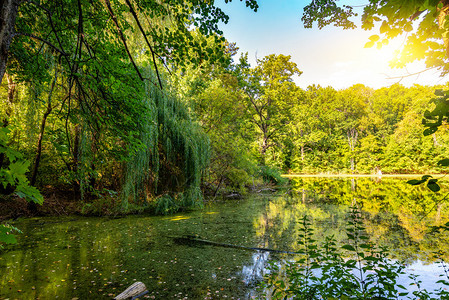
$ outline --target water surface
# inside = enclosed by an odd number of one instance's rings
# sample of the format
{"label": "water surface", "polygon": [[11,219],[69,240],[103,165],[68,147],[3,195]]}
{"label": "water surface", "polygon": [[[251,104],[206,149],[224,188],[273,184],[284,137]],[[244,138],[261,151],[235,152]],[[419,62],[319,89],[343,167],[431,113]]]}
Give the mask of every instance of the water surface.
{"label": "water surface", "polygon": [[271,195],[254,195],[242,200],[220,201],[209,203],[204,210],[170,216],[153,217],[145,216],[129,216],[122,218],[92,218],[80,217],[36,218],[17,221],[13,224],[24,232],[18,236],[18,244],[6,247],[0,254],[0,299],[74,299],[110,299],[136,281],[143,281],[150,290],[149,297],[157,299],[247,299],[258,296],[255,286],[260,279],[267,259],[294,259],[295,256],[210,245],[202,243],[182,243],[177,237],[193,236],[218,243],[292,251],[300,249],[297,243],[300,220],[305,214],[311,217],[317,240],[321,242],[326,235],[332,234],[342,240],[346,238],[342,229],[345,225],[349,206],[356,202],[362,209],[363,222],[372,242],[390,247],[392,258],[404,260],[410,264],[408,270],[421,275],[424,283],[430,287],[432,282],[438,281],[439,268],[432,253],[441,249],[443,258],[447,259],[449,237],[447,233],[429,234],[428,227],[443,224],[449,221],[448,205],[443,199],[446,189],[443,183],[443,192],[435,194],[422,187],[414,188],[405,184],[406,179],[345,178],[293,179],[290,188]]}

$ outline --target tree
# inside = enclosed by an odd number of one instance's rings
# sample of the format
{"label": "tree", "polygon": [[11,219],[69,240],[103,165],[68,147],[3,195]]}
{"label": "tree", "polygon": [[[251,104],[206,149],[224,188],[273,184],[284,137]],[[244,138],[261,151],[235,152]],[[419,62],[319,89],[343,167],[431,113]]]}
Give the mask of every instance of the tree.
{"label": "tree", "polygon": [[308,87],[305,91],[301,91],[302,95],[299,96],[299,101],[294,105],[292,113],[292,121],[289,125],[290,135],[296,150],[296,154],[294,157],[294,168],[302,172],[308,172],[313,171],[307,168],[315,164],[308,159],[307,151],[312,153],[312,157],[319,152],[324,151],[326,140],[332,133],[333,122],[332,111],[333,103],[337,96],[337,91],[330,87],[322,88],[323,87],[313,85]]}
{"label": "tree", "polygon": [[246,111],[251,121],[257,128],[260,134],[260,148],[261,164],[265,166],[266,160],[266,154],[268,149],[276,145],[282,132],[283,127],[289,123],[291,119],[290,113],[294,103],[297,101],[297,87],[293,81],[293,76],[298,75],[302,73],[294,62],[290,62],[290,56],[272,54],[267,56],[262,59],[257,61],[258,65],[254,68],[250,68],[247,62],[247,56],[243,56],[238,67],[241,71],[242,85],[242,89],[245,95],[244,100],[246,104]]}

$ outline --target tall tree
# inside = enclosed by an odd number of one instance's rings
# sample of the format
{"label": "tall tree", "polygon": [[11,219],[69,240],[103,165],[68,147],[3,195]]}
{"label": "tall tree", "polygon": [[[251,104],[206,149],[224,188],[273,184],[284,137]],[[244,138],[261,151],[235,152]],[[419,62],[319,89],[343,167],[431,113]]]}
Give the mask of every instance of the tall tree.
{"label": "tall tree", "polygon": [[336,109],[341,114],[343,121],[341,123],[341,129],[346,136],[350,152],[350,167],[351,171],[355,171],[355,149],[359,139],[359,135],[361,135],[361,121],[365,116],[366,108],[370,94],[370,89],[365,87],[362,85],[356,85],[340,92]]}
{"label": "tall tree", "polygon": [[260,153],[262,166],[265,164],[267,150],[276,145],[282,132],[283,127],[290,122],[291,118],[290,113],[294,103],[297,101],[297,92],[298,88],[293,81],[293,77],[302,74],[295,63],[290,61],[290,56],[272,54],[257,61],[257,66],[251,69],[246,61],[247,57],[242,57],[239,66],[242,72],[243,78],[242,88],[245,94],[246,107],[248,115],[260,133]]}

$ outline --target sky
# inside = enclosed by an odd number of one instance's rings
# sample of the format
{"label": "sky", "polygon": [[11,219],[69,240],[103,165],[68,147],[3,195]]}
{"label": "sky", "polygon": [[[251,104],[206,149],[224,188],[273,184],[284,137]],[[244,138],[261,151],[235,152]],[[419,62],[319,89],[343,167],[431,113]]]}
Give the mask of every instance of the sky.
{"label": "sky", "polygon": [[[220,28],[229,42],[236,42],[240,52],[235,59],[237,60],[241,53],[248,52],[248,58],[253,67],[256,62],[256,58],[260,59],[269,54],[279,54],[290,55],[292,60],[304,74],[295,79],[296,84],[302,88],[312,85],[331,86],[337,89],[343,89],[357,83],[361,83],[374,88],[386,87],[399,82],[407,87],[416,84],[429,85],[444,84],[449,81],[449,76],[441,78],[438,71],[430,70],[419,75],[402,78],[396,78],[404,75],[416,73],[425,69],[424,63],[417,63],[407,66],[407,69],[393,69],[389,67],[389,61],[394,58],[394,53],[404,41],[403,37],[390,41],[389,45],[379,50],[375,48],[363,48],[371,35],[379,33],[375,31],[365,31],[361,29],[347,30],[330,26],[320,30],[316,27],[312,29],[305,29],[301,21],[304,6],[312,0],[259,0],[259,10],[255,12],[245,6],[244,2],[237,0],[224,5],[224,0],[220,0],[216,2],[230,18],[228,24],[221,24]],[[345,4],[361,5],[366,4],[367,0],[344,0]]]}

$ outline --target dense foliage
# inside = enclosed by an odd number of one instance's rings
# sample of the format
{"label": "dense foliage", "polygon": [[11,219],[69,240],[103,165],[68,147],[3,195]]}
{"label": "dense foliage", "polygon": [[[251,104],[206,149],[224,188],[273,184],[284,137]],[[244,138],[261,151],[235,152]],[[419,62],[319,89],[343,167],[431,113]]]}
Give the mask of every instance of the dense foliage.
{"label": "dense foliage", "polygon": [[[222,152],[227,145],[232,145],[232,149],[242,149],[240,158],[250,152],[252,158],[251,162],[278,168],[291,173],[357,173],[372,174],[381,172],[386,173],[403,173],[444,172],[444,166],[436,163],[445,158],[449,136],[445,125],[439,124],[440,131],[433,130],[429,135],[423,135],[423,131],[428,127],[422,120],[425,111],[435,109],[439,96],[435,95],[435,90],[446,86],[429,87],[416,85],[408,88],[398,84],[376,90],[359,84],[343,90],[337,90],[331,87],[311,86],[304,90],[291,81],[292,75],[286,76],[288,80],[281,84],[268,86],[269,82],[266,78],[258,78],[257,74],[269,60],[276,61],[285,70],[291,67],[298,68],[285,56],[268,56],[260,60],[256,67],[249,66],[245,55],[228,70],[224,70],[212,80],[208,77],[191,74],[192,79],[188,81],[194,94],[193,105],[202,125],[211,136],[215,136],[212,146]],[[208,99],[215,99],[211,103]]]}
{"label": "dense foliage", "polygon": [[[6,190],[15,188],[10,181],[17,181],[17,195],[21,197],[29,195],[20,191],[26,189],[37,193],[36,189],[28,186],[28,179],[24,177],[29,164],[15,160],[20,151],[31,163],[28,176],[31,185],[43,188],[46,193],[61,190],[72,190],[75,199],[82,198],[85,212],[111,212],[117,208],[124,212],[156,203],[155,209],[162,212],[201,204],[200,179],[210,157],[209,138],[192,118],[187,104],[180,101],[175,88],[168,83],[167,75],[189,65],[198,66],[210,61],[219,66],[230,61],[217,23],[228,21],[228,17],[215,4],[201,1],[12,1],[2,4],[1,13],[6,25],[2,27],[1,79],[2,107],[0,114],[3,127],[9,130],[2,133],[2,145],[12,150],[2,154],[0,165],[3,174],[4,196],[12,194]],[[248,0],[245,5],[257,11],[257,2]],[[2,158],[8,154],[8,160]]]}
{"label": "dense foliage", "polygon": [[[449,164],[447,157],[449,141],[447,118],[449,93],[443,91],[447,86],[428,87],[417,85],[407,88],[398,84],[377,90],[358,84],[343,90],[312,85],[305,89],[299,88],[293,80],[302,73],[288,55],[272,54],[257,60],[255,67],[250,65],[246,53],[235,63],[236,46],[226,41],[218,27],[219,22],[228,22],[228,17],[211,1],[108,0],[100,1],[83,0],[31,1],[6,0],[1,8],[0,99],[0,199],[3,204],[25,199],[31,212],[45,200],[39,189],[47,196],[53,194],[76,203],[76,211],[89,214],[111,214],[147,211],[165,214],[202,205],[205,191],[215,197],[221,193],[237,197],[262,183],[279,184],[285,182],[279,173],[405,173],[444,172]],[[365,242],[364,228],[358,211],[353,210],[346,230],[349,243],[340,248],[332,237],[327,238],[321,250],[317,250],[307,218],[302,219],[303,229],[298,239],[303,248],[303,258],[287,266],[285,279],[278,280],[279,270],[275,265],[267,281],[274,298],[296,296],[329,298],[346,296],[367,299],[374,297],[393,298],[398,294],[397,277],[403,266],[389,263],[386,250]],[[369,30],[379,21],[381,34],[372,36],[366,47],[380,47],[399,34],[409,33],[402,55],[395,64],[400,67],[415,60],[425,59],[428,68],[437,68],[444,74],[448,73],[448,1],[384,1],[370,0],[362,15],[362,27]],[[351,6],[338,7],[334,0],[314,1],[306,7],[303,20],[308,28],[317,20],[319,28],[331,24],[351,29],[356,25],[351,19],[355,14]],[[402,209],[424,210],[433,205],[441,210],[438,200],[420,202],[418,198],[404,203]],[[13,233],[21,231],[10,225],[0,225],[0,243],[16,243]],[[436,180],[425,176],[412,184],[426,182],[433,191],[440,190]],[[257,11],[257,0],[244,0],[246,6]],[[308,188],[306,182],[301,182],[303,193]],[[441,290],[436,293],[447,298],[447,292]],[[430,297],[424,291],[420,291],[419,297]],[[354,259],[344,259],[350,252]],[[338,201],[349,201],[337,195]],[[12,213],[7,218],[19,216]]]}

